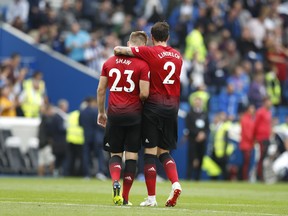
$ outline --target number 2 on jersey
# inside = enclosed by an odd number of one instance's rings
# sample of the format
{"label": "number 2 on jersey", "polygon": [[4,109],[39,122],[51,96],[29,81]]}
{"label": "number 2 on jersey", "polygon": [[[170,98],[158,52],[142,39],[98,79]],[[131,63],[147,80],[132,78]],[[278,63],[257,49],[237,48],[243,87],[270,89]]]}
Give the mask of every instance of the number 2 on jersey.
{"label": "number 2 on jersey", "polygon": [[174,84],[175,80],[171,79],[171,78],[175,72],[176,68],[174,63],[169,61],[165,63],[163,69],[164,67],[164,71],[165,69],[167,72],[170,67],[170,71],[169,73],[166,77],[163,82],[163,84]]}
{"label": "number 2 on jersey", "polygon": [[135,88],[135,84],[133,80],[131,78],[134,71],[132,70],[126,70],[125,69],[124,74],[127,74],[126,82],[129,83],[130,87],[129,88],[125,86],[123,87],[118,86],[119,82],[121,78],[121,74],[120,70],[116,68],[112,68],[109,72],[109,77],[113,77],[114,74],[116,74],[116,77],[111,87],[110,91],[114,91],[119,92],[123,91],[123,88],[125,92],[132,92]]}

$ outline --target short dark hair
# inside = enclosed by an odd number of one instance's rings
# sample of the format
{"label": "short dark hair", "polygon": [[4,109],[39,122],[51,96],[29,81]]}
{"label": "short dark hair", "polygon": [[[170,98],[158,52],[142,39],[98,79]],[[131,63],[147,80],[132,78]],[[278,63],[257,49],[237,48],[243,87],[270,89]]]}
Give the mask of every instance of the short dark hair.
{"label": "short dark hair", "polygon": [[166,22],[157,22],[152,26],[151,30],[151,34],[156,41],[167,41],[169,36],[169,24]]}

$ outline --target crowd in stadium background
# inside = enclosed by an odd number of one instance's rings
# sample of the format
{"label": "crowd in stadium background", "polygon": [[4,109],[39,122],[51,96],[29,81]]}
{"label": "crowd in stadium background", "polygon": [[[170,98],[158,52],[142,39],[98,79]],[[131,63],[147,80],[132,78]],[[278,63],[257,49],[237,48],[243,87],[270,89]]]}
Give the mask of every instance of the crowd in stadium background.
{"label": "crowd in stadium background", "polygon": [[[33,37],[37,43],[44,44],[80,63],[88,66],[100,75],[102,65],[107,58],[113,55],[113,48],[118,45],[125,45],[131,32],[137,30],[143,30],[149,34],[151,25],[160,20],[166,20],[170,26],[170,45],[180,50],[184,58],[184,63],[181,76],[182,86],[181,101],[192,105],[196,95],[203,99],[204,109],[208,114],[211,126],[217,125],[222,121],[239,121],[242,112],[251,102],[257,109],[263,106],[263,101],[269,97],[273,105],[271,112],[274,118],[270,126],[285,124],[288,113],[288,2],[284,0],[157,0],[50,0],[14,0],[3,7],[1,14],[2,21],[6,22]],[[34,82],[39,90],[38,104],[47,104],[49,100],[46,94],[45,83],[42,78],[42,74],[38,70],[30,81],[25,79],[26,68],[18,68],[21,56],[11,53],[11,58],[2,61],[0,78],[1,92],[1,97],[12,99],[12,104],[17,104],[18,112],[11,111],[9,115],[21,115],[20,111],[25,112],[25,91],[27,98]]]}

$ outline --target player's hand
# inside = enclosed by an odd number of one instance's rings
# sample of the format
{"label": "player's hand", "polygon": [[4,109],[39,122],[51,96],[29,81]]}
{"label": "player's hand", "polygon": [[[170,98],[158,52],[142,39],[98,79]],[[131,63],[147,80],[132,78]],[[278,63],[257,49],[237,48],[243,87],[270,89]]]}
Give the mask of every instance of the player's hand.
{"label": "player's hand", "polygon": [[114,55],[119,55],[120,53],[120,46],[116,46],[115,48],[114,46]]}
{"label": "player's hand", "polygon": [[105,128],[107,123],[107,115],[105,113],[101,114],[103,113],[99,113],[98,116],[97,123],[101,126]]}

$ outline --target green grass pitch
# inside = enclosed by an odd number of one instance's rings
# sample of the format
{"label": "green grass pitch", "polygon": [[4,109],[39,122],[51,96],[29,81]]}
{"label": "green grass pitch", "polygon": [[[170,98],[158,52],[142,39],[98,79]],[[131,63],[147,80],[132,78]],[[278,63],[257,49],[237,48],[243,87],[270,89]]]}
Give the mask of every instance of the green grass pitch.
{"label": "green grass pitch", "polygon": [[140,215],[159,216],[193,215],[200,216],[204,215],[235,216],[239,215],[258,216],[271,216],[288,215],[288,184],[278,183],[280,184],[269,185],[258,183],[254,184],[230,182],[193,182],[181,181],[183,191],[176,206],[168,208],[164,206],[166,200],[171,188],[170,182],[165,182],[157,183],[157,197],[158,207],[140,207],[139,204],[146,196],[146,187],[144,182],[135,181],[130,194],[130,200],[134,206],[114,206],[112,202],[112,185],[110,180],[102,182],[94,179],[88,180],[73,178],[14,178],[2,177],[0,180],[0,216],[44,216],[48,215],[57,216],[88,216],[92,215],[99,216],[103,215],[120,216]]}

